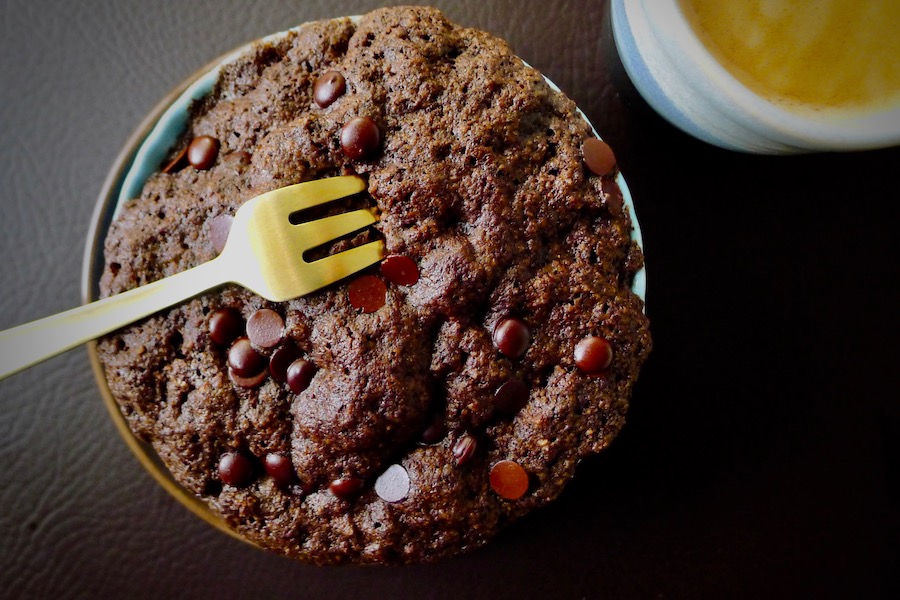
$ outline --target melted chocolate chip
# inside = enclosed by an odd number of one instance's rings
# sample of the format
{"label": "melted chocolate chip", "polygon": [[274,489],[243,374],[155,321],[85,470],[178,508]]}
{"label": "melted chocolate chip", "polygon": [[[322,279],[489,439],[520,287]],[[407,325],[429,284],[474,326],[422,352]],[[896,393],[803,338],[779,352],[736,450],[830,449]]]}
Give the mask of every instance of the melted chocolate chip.
{"label": "melted chocolate chip", "polygon": [[195,168],[199,170],[207,170],[214,165],[219,151],[219,141],[211,136],[199,136],[192,140],[187,149],[187,158],[189,163]]}
{"label": "melted chocolate chip", "polygon": [[490,471],[490,484],[494,492],[505,499],[512,500],[516,500],[522,497],[527,491],[529,484],[529,480],[527,472],[516,462],[509,460],[504,460],[495,464]]}
{"label": "melted chocolate chip", "polygon": [[209,239],[213,247],[217,254],[221,254],[225,247],[234,218],[230,215],[219,215],[208,220],[207,222]]}
{"label": "melted chocolate chip", "polygon": [[355,308],[367,313],[375,312],[385,304],[387,291],[385,283],[378,277],[374,275],[364,275],[353,280],[348,287],[348,296],[350,304]]}
{"label": "melted chocolate chip", "polygon": [[435,444],[441,441],[447,434],[447,428],[441,416],[436,416],[428,426],[422,431],[421,438],[422,443],[429,445]]}
{"label": "melted chocolate chip", "polygon": [[318,78],[314,84],[313,97],[316,104],[321,108],[325,108],[330,105],[345,92],[346,88],[345,78],[340,72],[331,70],[325,73]]}
{"label": "melted chocolate chip", "polygon": [[574,356],[576,365],[580,370],[589,375],[597,375],[602,373],[611,365],[613,358],[613,350],[611,344],[603,338],[598,336],[588,336],[578,342],[574,350]]}
{"label": "melted chocolate chip", "polygon": [[388,281],[397,285],[408,286],[414,285],[419,279],[419,272],[418,267],[412,259],[404,255],[392,255],[385,258],[380,265],[380,271]]}
{"label": "melted chocolate chip", "polygon": [[381,133],[376,123],[370,117],[354,117],[341,128],[340,140],[341,146],[345,155],[353,160],[357,160],[369,158],[377,151],[381,144]]}
{"label": "melted chocolate chip", "polygon": [[387,468],[377,479],[374,486],[376,494],[384,501],[392,503],[400,502],[408,496],[410,488],[410,480],[407,470],[402,466],[398,464],[394,464]]}
{"label": "melted chocolate chip", "polygon": [[283,339],[284,320],[278,313],[270,309],[264,308],[256,311],[251,315],[247,322],[247,334],[252,344],[262,348],[272,348],[278,345]]}
{"label": "melted chocolate chip", "polygon": [[613,152],[609,145],[601,140],[594,138],[589,138],[584,141],[582,149],[584,163],[592,173],[602,176],[611,173],[614,169],[616,165],[616,160]]}
{"label": "melted chocolate chip", "polygon": [[496,326],[493,333],[493,341],[496,347],[506,356],[510,358],[518,358],[525,354],[531,339],[529,330],[525,323],[519,319],[515,318],[507,318],[500,321]]}
{"label": "melted chocolate chip", "polygon": [[254,470],[252,461],[245,455],[239,452],[230,452],[222,455],[218,463],[218,471],[219,479],[224,483],[236,487],[243,487],[250,483],[254,477]]}

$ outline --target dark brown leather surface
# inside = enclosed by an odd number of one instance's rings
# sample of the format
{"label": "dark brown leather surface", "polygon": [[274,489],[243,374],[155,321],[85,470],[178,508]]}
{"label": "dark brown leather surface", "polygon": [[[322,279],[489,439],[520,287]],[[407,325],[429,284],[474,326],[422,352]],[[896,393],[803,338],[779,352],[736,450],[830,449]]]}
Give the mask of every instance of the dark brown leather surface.
{"label": "dark brown leather surface", "polygon": [[[495,32],[574,99],[616,149],[643,227],[649,278],[648,308],[657,345],[638,386],[627,428],[608,452],[581,465],[579,475],[558,502],[510,529],[485,550],[435,565],[405,568],[315,568],[263,553],[211,529],[168,496],[142,469],[113,429],[81,348],[0,382],[0,596],[14,598],[99,597],[498,598],[897,597],[900,475],[900,410],[896,388],[898,324],[897,309],[900,150],[799,157],[755,157],[717,150],[678,133],[651,112],[628,85],[611,45],[604,2],[436,1],[456,21]],[[379,2],[112,1],[9,0],[0,5],[0,244],[0,329],[77,305],[82,255],[96,197],[113,162],[132,130],[161,97],[197,68],[234,46],[307,20],[365,12]]]}

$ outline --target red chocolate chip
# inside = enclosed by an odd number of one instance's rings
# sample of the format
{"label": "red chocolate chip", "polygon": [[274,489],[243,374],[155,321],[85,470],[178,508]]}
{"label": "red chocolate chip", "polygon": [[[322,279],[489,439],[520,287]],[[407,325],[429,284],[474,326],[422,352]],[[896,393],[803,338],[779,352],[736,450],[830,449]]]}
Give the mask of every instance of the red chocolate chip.
{"label": "red chocolate chip", "polygon": [[383,306],[386,300],[386,285],[380,278],[374,275],[364,275],[352,281],[348,287],[349,302],[354,308],[359,309],[366,313],[370,313],[374,312]]}
{"label": "red chocolate chip", "polygon": [[254,470],[253,465],[250,459],[242,453],[238,452],[230,452],[222,455],[218,463],[218,471],[219,479],[224,483],[236,487],[242,487],[247,485],[253,480],[254,474]]}
{"label": "red chocolate chip", "polygon": [[321,108],[325,108],[330,105],[345,92],[346,84],[344,76],[339,71],[328,71],[319,77],[314,84],[313,97],[316,104]]}
{"label": "red chocolate chip", "polygon": [[610,365],[613,359],[613,351],[612,346],[608,341],[601,337],[595,336],[587,336],[576,344],[574,352],[575,363],[580,370],[589,375],[598,375],[605,371]]}
{"label": "red chocolate chip", "polygon": [[494,404],[497,409],[502,412],[511,415],[516,413],[524,407],[528,400],[529,396],[529,388],[524,382],[517,378],[512,378],[496,389],[494,397]]}
{"label": "red chocolate chip", "polygon": [[249,318],[247,324],[247,334],[251,342],[255,345],[262,348],[272,348],[278,345],[283,339],[284,321],[278,313],[270,309],[264,308],[256,311]]}
{"label": "red chocolate chip", "polygon": [[236,310],[228,308],[224,308],[216,310],[210,315],[208,325],[210,336],[213,342],[220,345],[228,345],[238,337],[243,329],[244,325],[242,317]]}
{"label": "red chocolate chip", "polygon": [[287,373],[288,369],[293,362],[301,357],[300,350],[292,344],[287,344],[274,351],[270,359],[269,368],[270,374],[275,381],[282,383],[287,382]]}
{"label": "red chocolate chip", "polygon": [[266,371],[264,370],[258,374],[252,376],[244,377],[237,375],[235,371],[229,366],[228,371],[229,378],[232,382],[239,387],[249,389],[257,387],[263,383],[267,376]]}
{"label": "red chocolate chip", "polygon": [[296,476],[292,462],[290,458],[280,453],[267,453],[264,460],[264,465],[266,473],[274,479],[277,484],[284,486],[291,484],[296,480]]}
{"label": "red chocolate chip", "polygon": [[609,145],[601,140],[594,138],[589,138],[584,141],[582,149],[583,159],[589,170],[594,174],[602,176],[611,173],[614,169],[616,165],[616,159],[612,150]]}
{"label": "red chocolate chip", "polygon": [[219,150],[219,141],[211,136],[199,136],[191,141],[187,149],[187,158],[189,163],[195,168],[199,170],[206,170],[212,167],[215,163]]}
{"label": "red chocolate chip", "polygon": [[385,258],[380,265],[381,272],[388,281],[397,285],[408,286],[414,285],[419,279],[419,272],[418,267],[412,259],[404,255],[392,255]]}
{"label": "red chocolate chip", "polygon": [[298,394],[307,389],[310,384],[313,377],[317,371],[316,365],[311,361],[300,358],[291,363],[286,372],[286,382],[293,393]]}
{"label": "red chocolate chip", "polygon": [[516,500],[520,498],[527,492],[529,481],[527,472],[516,462],[509,460],[504,460],[497,463],[491,468],[490,475],[490,484],[494,492],[505,499],[512,500]]}
{"label": "red chocolate chip", "polygon": [[341,128],[340,139],[341,146],[345,155],[354,160],[367,158],[374,154],[381,145],[381,133],[376,123],[370,117],[354,117]]}
{"label": "red chocolate chip", "polygon": [[207,220],[209,240],[217,254],[221,254],[225,247],[234,218],[230,215],[220,215]]}
{"label": "red chocolate chip", "polygon": [[506,356],[510,358],[518,358],[525,354],[531,339],[529,330],[523,321],[516,318],[507,318],[500,321],[495,327],[493,334],[493,341],[495,346]]}
{"label": "red chocolate chip", "polygon": [[460,466],[470,461],[474,456],[477,444],[476,439],[471,434],[466,434],[459,438],[454,445],[452,452],[457,465]]}
{"label": "red chocolate chip", "polygon": [[240,337],[233,343],[228,352],[228,363],[230,367],[238,376],[247,378],[255,376],[264,371],[267,365],[266,358],[255,350],[247,337]]}
{"label": "red chocolate chip", "polygon": [[329,485],[329,490],[337,497],[346,500],[350,499],[358,495],[362,490],[364,486],[364,480],[357,477],[344,477],[332,481]]}
{"label": "red chocolate chip", "polygon": [[390,503],[400,502],[408,496],[410,488],[410,480],[407,470],[399,464],[393,464],[384,471],[376,480],[374,488],[377,495],[383,500]]}

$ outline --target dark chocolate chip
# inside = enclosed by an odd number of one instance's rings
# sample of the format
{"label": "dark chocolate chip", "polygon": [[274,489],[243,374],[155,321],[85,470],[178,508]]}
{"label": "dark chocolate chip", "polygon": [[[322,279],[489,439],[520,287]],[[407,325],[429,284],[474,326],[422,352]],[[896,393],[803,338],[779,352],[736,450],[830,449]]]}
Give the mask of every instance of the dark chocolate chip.
{"label": "dark chocolate chip", "polygon": [[254,470],[252,461],[245,455],[240,452],[229,452],[222,455],[218,463],[218,471],[219,479],[224,483],[236,487],[243,487],[250,483],[254,477]]}
{"label": "dark chocolate chip", "polygon": [[343,477],[332,481],[329,486],[329,490],[337,497],[346,500],[348,500],[358,495],[362,490],[364,486],[364,480],[357,477]]}
{"label": "dark chocolate chip", "polygon": [[351,305],[355,308],[367,313],[375,312],[385,304],[387,291],[385,283],[378,277],[374,275],[364,275],[351,281],[348,287],[348,298]]}
{"label": "dark chocolate chip", "polygon": [[252,344],[262,348],[273,348],[279,344],[283,338],[284,326],[284,320],[278,313],[273,310],[266,308],[255,311],[247,321],[247,334]]}
{"label": "dark chocolate chip", "polygon": [[266,358],[255,350],[247,337],[240,337],[233,343],[228,352],[228,364],[234,371],[236,375],[247,378],[255,376],[264,371],[267,365]]}
{"label": "dark chocolate chip", "polygon": [[325,108],[330,105],[345,92],[346,88],[345,78],[340,72],[331,70],[325,73],[318,78],[314,84],[313,97],[316,104],[321,108]]}
{"label": "dark chocolate chip", "polygon": [[576,344],[574,351],[575,363],[580,370],[589,375],[597,375],[602,373],[611,365],[613,358],[613,351],[612,346],[608,341],[601,337],[597,336],[589,336],[584,338]]}
{"label": "dark chocolate chip", "polygon": [[257,374],[252,376],[244,377],[237,375],[235,371],[229,366],[228,371],[229,378],[232,382],[239,387],[249,389],[257,387],[263,383],[267,376],[266,371],[264,370]]}
{"label": "dark chocolate chip", "polygon": [[525,323],[519,319],[510,317],[502,320],[497,324],[493,332],[493,341],[496,347],[506,356],[512,358],[518,358],[525,354],[531,339],[529,330]]}
{"label": "dark chocolate chip", "polygon": [[276,483],[282,486],[286,486],[296,481],[296,474],[291,459],[286,455],[279,453],[269,453],[265,455],[264,464],[266,473],[274,479]]}
{"label": "dark chocolate chip", "polygon": [[210,337],[214,343],[221,345],[227,345],[234,341],[241,333],[244,327],[244,323],[242,317],[236,310],[229,308],[222,308],[214,311],[210,314],[208,325]]}
{"label": "dark chocolate chip", "polygon": [[388,281],[397,285],[408,286],[414,285],[419,280],[419,272],[418,267],[412,259],[404,255],[392,255],[385,258],[380,265],[380,271]]}
{"label": "dark chocolate chip", "polygon": [[287,382],[287,371],[291,364],[301,356],[300,350],[290,343],[288,343],[274,351],[270,359],[269,367],[269,371],[273,379],[281,384]]}
{"label": "dark chocolate chip", "polygon": [[529,388],[524,382],[517,378],[511,378],[502,385],[495,391],[494,400],[495,407],[501,412],[510,415],[515,414],[524,407],[528,400],[529,396]]}
{"label": "dark chocolate chip", "polygon": [[293,393],[298,394],[307,389],[310,384],[313,377],[317,371],[316,365],[311,361],[300,358],[291,363],[286,372],[286,382]]}
{"label": "dark chocolate chip", "polygon": [[379,149],[381,142],[381,133],[376,123],[370,117],[354,117],[341,128],[340,140],[341,146],[345,155],[354,160],[366,159],[372,156]]}
{"label": "dark chocolate chip", "polygon": [[187,151],[187,158],[189,163],[195,168],[199,170],[206,170],[212,167],[215,163],[219,149],[219,141],[211,136],[200,136],[193,139],[189,145]]}

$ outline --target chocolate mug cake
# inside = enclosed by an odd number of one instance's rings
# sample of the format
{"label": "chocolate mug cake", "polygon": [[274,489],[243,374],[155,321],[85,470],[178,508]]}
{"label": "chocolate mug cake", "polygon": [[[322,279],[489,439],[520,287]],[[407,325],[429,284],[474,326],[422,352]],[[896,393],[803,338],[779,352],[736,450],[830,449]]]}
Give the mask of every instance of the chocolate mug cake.
{"label": "chocolate mug cake", "polygon": [[265,191],[313,179],[351,173],[367,177],[368,191],[333,208],[372,206],[381,214],[378,225],[321,250],[323,255],[383,237],[388,255],[379,266],[313,294],[282,303],[269,302],[237,286],[225,286],[103,338],[97,347],[110,390],[134,434],[151,445],[176,479],[242,536],[264,548],[314,563],[361,562],[407,563],[429,561],[480,546],[513,520],[553,500],[571,478],[580,459],[607,447],[623,425],[631,390],[652,345],[642,300],[631,287],[644,262],[616,176],[615,156],[567,99],[493,35],[453,24],[434,8],[382,8],[357,20],[339,19],[308,24],[264,42],[225,65],[211,94],[193,105],[186,130],[167,161],[148,179],[140,195],[124,205],[107,234],[101,290],[106,297],[214,259],[227,236],[230,218],[241,204]]}

